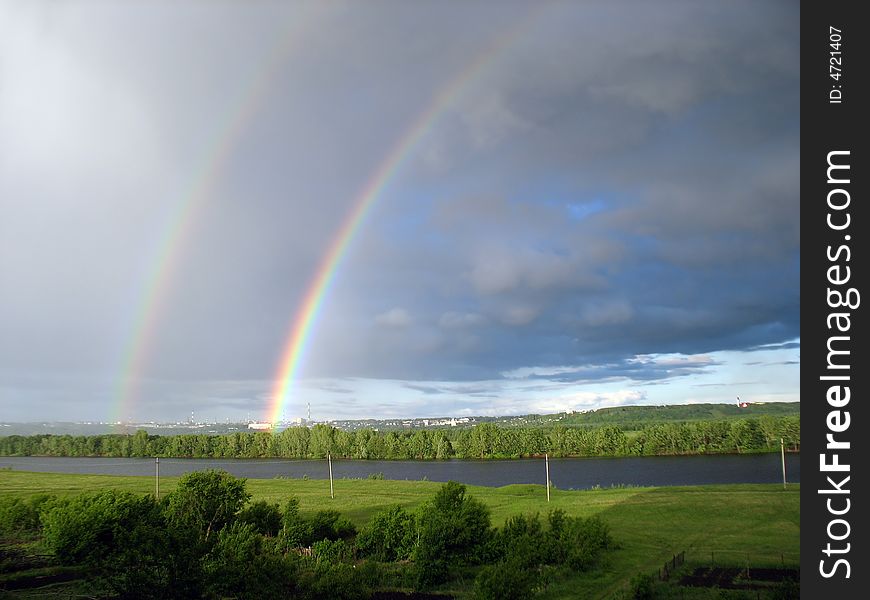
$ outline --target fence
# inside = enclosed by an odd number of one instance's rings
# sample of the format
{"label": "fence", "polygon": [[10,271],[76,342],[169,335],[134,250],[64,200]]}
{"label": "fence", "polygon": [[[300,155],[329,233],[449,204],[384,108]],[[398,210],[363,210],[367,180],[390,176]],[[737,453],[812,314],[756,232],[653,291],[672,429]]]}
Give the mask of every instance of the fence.
{"label": "fence", "polygon": [[674,554],[672,559],[664,563],[663,567],[658,570],[659,581],[667,581],[670,577],[671,573],[680,567],[685,562],[685,551],[683,551],[678,554]]}

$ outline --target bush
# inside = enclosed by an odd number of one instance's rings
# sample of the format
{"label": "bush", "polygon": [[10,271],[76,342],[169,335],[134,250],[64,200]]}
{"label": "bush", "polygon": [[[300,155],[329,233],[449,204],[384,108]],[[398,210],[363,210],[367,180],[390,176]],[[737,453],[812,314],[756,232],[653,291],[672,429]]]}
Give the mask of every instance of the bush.
{"label": "bush", "polygon": [[340,539],[334,541],[327,539],[323,539],[312,544],[312,550],[314,556],[318,562],[334,563],[338,563],[352,558],[352,548],[345,541]]}
{"label": "bush", "polygon": [[166,513],[173,526],[190,529],[197,532],[202,540],[207,541],[212,533],[218,531],[233,521],[237,514],[249,499],[250,495],[246,490],[245,480],[236,478],[224,471],[215,470],[188,473],[179,482],[175,490],[167,496]]}
{"label": "bush", "polygon": [[129,537],[137,532],[137,527],[149,527],[160,522],[159,512],[152,497],[137,497],[130,493],[111,490],[91,495],[81,495],[73,498],[57,500],[45,506],[41,516],[44,533],[43,538],[44,544],[63,564],[101,564],[107,557],[118,550],[118,546]]}
{"label": "bush", "polygon": [[510,560],[483,567],[474,582],[473,595],[474,600],[524,600],[532,596],[534,588],[538,581],[537,571],[529,568],[519,560]]}
{"label": "bush", "polygon": [[218,532],[216,541],[212,549],[203,559],[203,569],[206,591],[217,598],[232,597],[241,599],[278,598],[291,597],[295,591],[296,568],[293,562],[279,553],[274,544],[268,544],[251,523],[236,522]]}
{"label": "bush", "polygon": [[350,521],[342,517],[338,511],[332,509],[319,511],[315,514],[310,523],[310,532],[307,540],[302,541],[307,545],[326,539],[331,540],[348,539],[352,538],[356,533],[356,528]]}
{"label": "bush", "polygon": [[280,536],[284,547],[289,548],[295,548],[301,546],[305,542],[310,539],[311,532],[309,523],[302,518],[299,513],[299,499],[294,496],[288,499],[282,513],[282,525]]}
{"label": "bush", "polygon": [[318,562],[313,572],[308,573],[302,582],[302,592],[301,597],[306,600],[362,600],[370,597],[371,589],[367,586],[365,581],[352,566],[345,563],[336,563]]}
{"label": "bush", "polygon": [[570,549],[567,554],[567,563],[573,570],[584,571],[592,567],[602,551],[613,548],[615,545],[609,533],[609,527],[597,517],[586,518],[567,518],[567,523],[560,540]]}
{"label": "bush", "polygon": [[638,574],[631,579],[629,591],[629,598],[632,600],[652,600],[654,597],[654,584],[653,577],[649,575]]}
{"label": "bush", "polygon": [[32,497],[26,500],[9,497],[0,498],[0,536],[17,537],[27,534],[36,534],[41,526],[39,513],[42,506],[55,497],[43,494]]}
{"label": "bush", "polygon": [[139,497],[127,492],[107,491],[101,493],[54,501],[45,505],[41,516],[43,525],[43,544],[64,564],[81,564],[91,568],[93,578],[120,595],[145,598],[194,597],[198,595],[196,582],[197,570],[183,550],[189,546],[185,540],[172,540],[159,506],[151,496]]}
{"label": "bush", "polygon": [[449,482],[441,487],[433,499],[422,506],[419,513],[419,539],[414,556],[420,569],[418,581],[422,588],[443,581],[447,575],[447,565],[452,564],[468,564],[480,562],[483,552],[491,535],[489,509],[479,501],[465,494],[466,486],[453,482]]}
{"label": "bush", "polygon": [[277,503],[271,504],[265,501],[257,501],[240,511],[237,517],[238,522],[251,524],[259,533],[269,536],[276,536],[282,528],[282,515]]}
{"label": "bush", "polygon": [[361,532],[356,541],[357,547],[362,555],[384,562],[409,559],[414,551],[417,539],[417,521],[414,516],[406,511],[400,506],[396,505],[375,515],[365,530]]}
{"label": "bush", "polygon": [[543,529],[538,515],[528,516],[520,514],[509,518],[505,525],[496,535],[496,544],[505,560],[521,565],[525,568],[535,567],[548,561],[550,552],[551,544]]}

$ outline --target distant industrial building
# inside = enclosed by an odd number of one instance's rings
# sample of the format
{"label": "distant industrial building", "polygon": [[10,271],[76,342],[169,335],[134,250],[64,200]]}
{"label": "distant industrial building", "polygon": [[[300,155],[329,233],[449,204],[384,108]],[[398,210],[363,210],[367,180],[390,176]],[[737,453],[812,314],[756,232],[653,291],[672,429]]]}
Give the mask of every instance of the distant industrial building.
{"label": "distant industrial building", "polygon": [[274,427],[272,423],[264,422],[252,422],[248,424],[248,428],[252,430],[270,430]]}

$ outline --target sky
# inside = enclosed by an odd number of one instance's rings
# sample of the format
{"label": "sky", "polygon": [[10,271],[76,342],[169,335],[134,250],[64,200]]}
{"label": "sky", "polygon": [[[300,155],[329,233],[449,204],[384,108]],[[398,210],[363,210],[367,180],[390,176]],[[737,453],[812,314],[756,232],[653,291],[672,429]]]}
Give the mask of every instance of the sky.
{"label": "sky", "polygon": [[[642,404],[800,400],[799,9],[787,1],[415,2],[13,1],[0,4],[0,421],[184,420],[265,419],[271,412],[292,333],[332,246],[343,241],[305,338],[280,416],[331,419],[527,414]],[[342,228],[361,206],[365,211],[343,239]]]}

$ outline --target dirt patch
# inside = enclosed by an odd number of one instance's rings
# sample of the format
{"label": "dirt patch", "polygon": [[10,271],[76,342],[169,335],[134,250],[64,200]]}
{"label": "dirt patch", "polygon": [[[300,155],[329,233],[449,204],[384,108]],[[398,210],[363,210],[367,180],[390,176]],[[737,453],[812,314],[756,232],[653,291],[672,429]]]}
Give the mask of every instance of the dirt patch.
{"label": "dirt patch", "polygon": [[381,592],[376,592],[371,596],[372,600],[454,600],[453,596],[429,593],[415,592],[380,591]]}
{"label": "dirt patch", "polygon": [[743,589],[754,590],[766,588],[788,580],[799,581],[800,577],[799,569],[775,568],[751,568],[747,569],[735,567],[698,567],[690,574],[682,577],[679,582],[680,585],[698,587],[717,587],[725,589]]}
{"label": "dirt patch", "polygon": [[18,590],[39,588],[47,585],[72,581],[81,578],[82,574],[79,572],[71,572],[67,571],[53,574],[38,575],[30,577],[21,577],[0,583],[0,589],[7,590]]}

